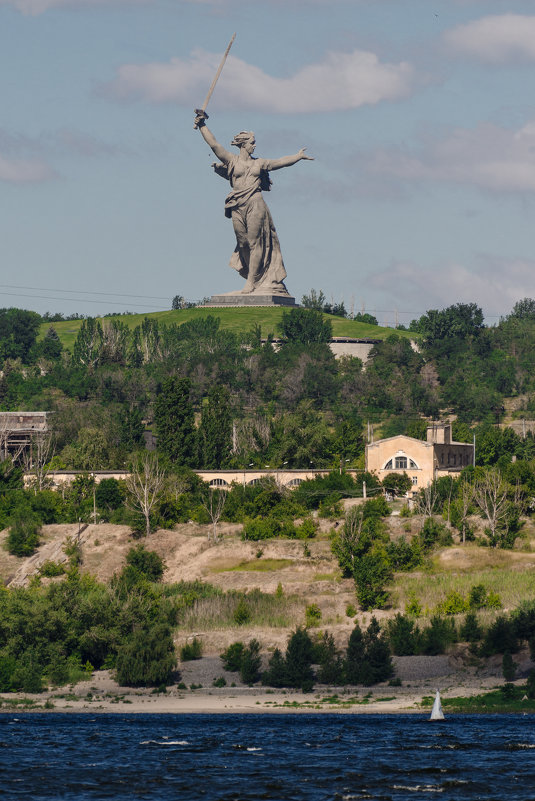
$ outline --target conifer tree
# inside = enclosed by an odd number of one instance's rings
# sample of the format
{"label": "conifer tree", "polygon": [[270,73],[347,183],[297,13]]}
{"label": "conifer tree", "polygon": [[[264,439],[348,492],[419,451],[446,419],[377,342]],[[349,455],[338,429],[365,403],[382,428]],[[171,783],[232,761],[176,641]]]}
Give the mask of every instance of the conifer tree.
{"label": "conifer tree", "polygon": [[172,376],[165,380],[155,403],[154,417],[158,441],[158,450],[169,458],[176,466],[191,465],[195,462],[195,440],[196,436],[193,407],[190,398],[191,383],[189,379]]}

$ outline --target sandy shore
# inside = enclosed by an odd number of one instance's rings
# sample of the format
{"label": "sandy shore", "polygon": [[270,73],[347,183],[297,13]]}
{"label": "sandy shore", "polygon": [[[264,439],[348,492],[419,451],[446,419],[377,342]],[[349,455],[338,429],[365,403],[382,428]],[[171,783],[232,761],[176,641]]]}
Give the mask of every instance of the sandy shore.
{"label": "sandy shore", "polygon": [[[410,678],[405,677],[401,687],[393,687],[385,683],[369,688],[337,688],[316,686],[313,692],[305,694],[295,690],[271,690],[265,687],[231,686],[237,674],[227,674],[227,686],[220,688],[210,686],[214,677],[200,685],[199,678],[213,675],[214,664],[209,659],[201,660],[204,664],[192,663],[182,671],[182,686],[175,685],[160,693],[145,688],[133,689],[117,685],[109,671],[95,672],[91,678],[74,686],[54,689],[37,695],[5,693],[0,695],[0,713],[13,710],[102,713],[172,713],[195,714],[308,712],[365,714],[388,713],[422,713],[421,699],[434,695],[435,689],[440,688],[443,697],[472,696],[489,690],[503,683],[503,679],[495,674],[483,676],[468,672],[460,673],[446,672],[447,660],[439,657],[421,664],[413,658],[402,658],[413,661],[398,664],[398,671],[407,674],[413,669]],[[417,676],[425,663],[425,675]]]}

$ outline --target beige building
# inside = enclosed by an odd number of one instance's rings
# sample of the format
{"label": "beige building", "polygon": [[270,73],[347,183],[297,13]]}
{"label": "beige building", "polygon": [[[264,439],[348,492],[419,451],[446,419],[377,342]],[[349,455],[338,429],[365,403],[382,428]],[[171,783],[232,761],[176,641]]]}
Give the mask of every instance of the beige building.
{"label": "beige building", "polygon": [[366,446],[366,469],[376,474],[382,481],[390,472],[407,473],[411,479],[414,492],[428,485],[436,478],[446,475],[456,476],[465,466],[473,464],[474,454],[474,446],[471,444],[455,442],[451,440],[451,423],[432,423],[427,430],[427,440],[423,441],[404,435],[399,435],[377,441]]}

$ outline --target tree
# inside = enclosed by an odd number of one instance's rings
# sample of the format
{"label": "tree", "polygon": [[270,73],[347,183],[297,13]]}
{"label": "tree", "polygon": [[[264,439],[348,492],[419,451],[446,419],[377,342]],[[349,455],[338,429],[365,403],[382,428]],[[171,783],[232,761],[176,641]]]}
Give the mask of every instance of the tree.
{"label": "tree", "polygon": [[215,490],[211,487],[202,500],[202,504],[208,515],[212,524],[212,540],[214,544],[218,542],[217,526],[223,512],[227,496],[227,491],[223,490]]}
{"label": "tree", "polygon": [[125,686],[161,686],[169,683],[177,662],[171,633],[167,625],[159,624],[146,630],[139,628],[118,648],[116,666],[116,677],[119,684]]}
{"label": "tree", "polygon": [[474,499],[487,522],[486,533],[490,544],[495,548],[501,541],[500,530],[506,533],[508,526],[509,504],[507,497],[507,486],[499,470],[492,468],[476,479],[474,487]]}
{"label": "tree", "polygon": [[91,371],[98,365],[101,358],[103,337],[102,326],[100,322],[94,318],[88,318],[83,320],[74,344],[73,353],[74,362],[83,365]]}
{"label": "tree", "polygon": [[385,586],[392,578],[392,568],[386,552],[383,548],[375,548],[357,561],[354,571],[354,576],[359,604],[363,610],[378,609],[384,608],[389,598],[389,593]]}
{"label": "tree", "polygon": [[313,309],[307,309],[298,308],[283,312],[281,321],[278,325],[279,330],[283,338],[289,342],[298,343],[303,345],[307,345],[313,343],[325,343],[329,342],[332,336],[332,325],[329,319],[324,319],[321,311]]}
{"label": "tree", "polygon": [[30,352],[36,341],[41,321],[40,315],[35,312],[12,308],[2,308],[0,312],[0,361],[7,359],[16,359],[20,358],[23,363],[27,363]]}
{"label": "tree", "polygon": [[345,668],[345,673],[346,681],[352,685],[357,685],[361,683],[365,654],[365,650],[363,634],[360,626],[357,622],[351,633],[346,651]]}
{"label": "tree", "polygon": [[164,381],[155,402],[154,418],[158,440],[157,445],[159,450],[178,466],[194,464],[195,459],[195,443],[196,435],[194,421],[194,411],[190,400],[191,384],[190,379],[173,376]]}
{"label": "tree", "polygon": [[384,488],[393,495],[404,496],[412,487],[412,481],[405,471],[404,473],[390,473],[384,478],[382,483]]}
{"label": "tree", "polygon": [[230,406],[230,394],[226,386],[216,385],[210,389],[206,403],[202,405],[201,422],[197,433],[198,437],[198,448],[200,464],[203,468],[214,469],[219,469],[226,464],[229,458],[232,445],[232,420]]}
{"label": "tree", "polygon": [[132,510],[142,514],[145,520],[145,534],[149,536],[151,529],[151,513],[159,500],[165,483],[165,472],[159,463],[157,455],[152,453],[146,453],[139,456],[132,466],[131,471],[126,480],[129,506]]}
{"label": "tree", "polygon": [[313,656],[313,644],[307,631],[302,628],[297,628],[289,639],[285,657],[286,675],[287,686],[296,688],[311,689],[314,676],[312,668]]}

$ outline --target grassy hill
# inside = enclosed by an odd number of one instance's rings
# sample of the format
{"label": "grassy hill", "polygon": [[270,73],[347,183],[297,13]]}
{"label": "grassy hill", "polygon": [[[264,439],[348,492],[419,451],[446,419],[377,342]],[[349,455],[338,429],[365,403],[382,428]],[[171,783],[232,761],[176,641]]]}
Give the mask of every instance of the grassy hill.
{"label": "grassy hill", "polygon": [[[101,321],[106,320],[119,319],[133,330],[147,317],[167,325],[183,323],[210,315],[220,318],[222,328],[237,332],[249,331],[256,325],[260,325],[263,337],[269,334],[279,335],[277,325],[281,320],[284,309],[280,307],[211,308],[198,308],[162,311],[143,314],[131,314],[115,317],[97,318]],[[394,333],[410,338],[417,338],[416,334],[402,331],[396,332],[391,328],[371,325],[331,315],[323,315],[332,322],[333,337],[350,337],[366,339],[384,339]],[[53,322],[53,326],[57,332],[64,347],[71,352],[82,321],[80,320]],[[41,326],[40,337],[44,337],[50,325],[47,321]]]}

